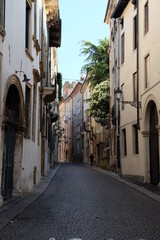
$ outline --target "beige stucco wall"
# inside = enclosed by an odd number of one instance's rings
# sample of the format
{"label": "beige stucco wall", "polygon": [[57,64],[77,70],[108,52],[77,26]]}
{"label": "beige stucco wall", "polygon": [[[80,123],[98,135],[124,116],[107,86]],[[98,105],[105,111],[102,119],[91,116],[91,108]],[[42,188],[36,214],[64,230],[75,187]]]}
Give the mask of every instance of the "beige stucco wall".
{"label": "beige stucco wall", "polygon": [[[82,92],[83,98],[83,122],[85,122],[85,126],[88,130],[89,128],[88,122],[89,118],[88,115],[87,110],[89,106],[89,102],[86,100],[90,98],[90,88],[88,84],[89,83],[84,83]],[[90,142],[89,133],[85,131],[84,130],[83,128],[83,134],[84,132],[83,139],[84,146],[83,153],[83,162],[86,164],[90,163],[89,162],[89,156],[91,151],[90,146]]]}
{"label": "beige stucco wall", "polygon": [[[149,130],[146,122],[149,117],[146,112],[149,101],[152,100],[154,101],[157,107],[157,111],[159,116],[160,102],[159,94],[160,90],[160,74],[159,70],[160,52],[159,44],[160,38],[160,29],[156,26],[159,26],[160,22],[158,10],[160,7],[160,2],[157,0],[153,1],[149,1],[149,29],[148,33],[144,36],[144,6],[147,0],[140,0],[139,3],[140,14],[139,15],[139,94],[140,100],[142,104],[140,111],[140,120],[139,143],[139,154],[134,156],[133,149],[133,132],[132,125],[136,123],[136,108],[126,104],[124,110],[121,109],[121,130],[126,128],[127,134],[127,156],[122,156],[122,175],[131,175],[140,177],[144,177],[144,181],[150,181],[149,170],[149,137],[146,132]],[[124,21],[124,28],[119,35],[125,34],[125,59],[124,63],[120,67],[120,85],[124,84],[123,89],[124,96],[124,100],[133,101],[133,75],[136,71],[136,66],[137,50],[133,50],[133,19],[137,12],[130,2],[123,13]],[[150,56],[150,81],[149,86],[145,89],[145,79],[144,58],[149,54]]]}

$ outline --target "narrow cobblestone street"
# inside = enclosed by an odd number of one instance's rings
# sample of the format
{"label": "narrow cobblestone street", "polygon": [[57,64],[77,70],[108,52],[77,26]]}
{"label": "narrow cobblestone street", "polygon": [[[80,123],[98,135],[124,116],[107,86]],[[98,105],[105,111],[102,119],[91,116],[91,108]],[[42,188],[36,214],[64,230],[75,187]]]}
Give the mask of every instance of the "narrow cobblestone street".
{"label": "narrow cobblestone street", "polygon": [[62,240],[68,240],[76,238],[84,240],[143,240],[156,240],[160,239],[160,204],[131,188],[102,173],[88,167],[82,165],[70,164],[62,164],[61,168],[60,168],[47,189],[42,196],[35,201],[13,221],[8,224],[0,233],[0,239],[3,240]]}

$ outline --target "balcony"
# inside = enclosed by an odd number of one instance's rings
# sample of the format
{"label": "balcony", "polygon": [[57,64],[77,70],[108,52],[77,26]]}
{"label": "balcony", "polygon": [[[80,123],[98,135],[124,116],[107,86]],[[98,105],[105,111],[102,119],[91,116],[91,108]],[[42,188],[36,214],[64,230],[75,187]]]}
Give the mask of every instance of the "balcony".
{"label": "balcony", "polygon": [[43,94],[42,92],[43,96],[43,97],[45,104],[50,103],[54,101],[56,97],[56,87],[54,86],[52,87],[42,87],[43,89]]}

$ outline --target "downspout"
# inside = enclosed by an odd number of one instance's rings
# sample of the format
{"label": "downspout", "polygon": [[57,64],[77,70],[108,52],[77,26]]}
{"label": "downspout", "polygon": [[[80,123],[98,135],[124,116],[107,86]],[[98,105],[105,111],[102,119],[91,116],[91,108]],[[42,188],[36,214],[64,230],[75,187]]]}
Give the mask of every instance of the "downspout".
{"label": "downspout", "polygon": [[141,130],[140,129],[139,114],[139,0],[136,1],[137,7],[137,129]]}
{"label": "downspout", "polygon": [[[120,125],[120,103],[121,102],[117,101],[117,110],[116,108],[117,113],[116,120],[117,136],[117,161],[118,167],[120,170],[120,175],[122,175],[122,166],[121,162],[122,164],[121,147],[121,142]],[[117,80],[116,85],[117,83],[116,89],[120,88],[120,52],[119,54],[120,48],[120,35],[119,26],[120,28],[119,23],[119,19],[116,19],[117,23]]]}

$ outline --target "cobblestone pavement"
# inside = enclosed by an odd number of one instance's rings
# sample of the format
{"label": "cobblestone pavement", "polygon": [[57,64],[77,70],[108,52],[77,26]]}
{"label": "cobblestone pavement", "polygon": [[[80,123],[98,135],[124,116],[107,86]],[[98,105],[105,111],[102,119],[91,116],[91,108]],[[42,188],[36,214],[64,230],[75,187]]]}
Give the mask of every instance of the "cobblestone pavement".
{"label": "cobblestone pavement", "polygon": [[63,164],[53,179],[46,191],[13,221],[8,224],[0,233],[0,240],[68,240],[72,239],[91,240],[160,240],[160,204],[139,192],[124,184],[106,175],[91,168],[82,165],[68,164]]}

